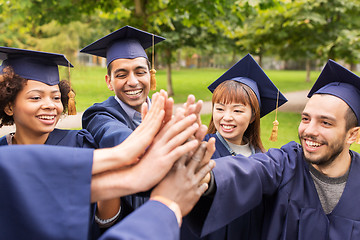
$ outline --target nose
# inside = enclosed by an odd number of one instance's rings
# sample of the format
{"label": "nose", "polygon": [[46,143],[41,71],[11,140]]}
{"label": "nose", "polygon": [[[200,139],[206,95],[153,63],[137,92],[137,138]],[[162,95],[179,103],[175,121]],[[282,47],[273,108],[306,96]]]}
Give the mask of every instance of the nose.
{"label": "nose", "polygon": [[223,120],[228,121],[234,120],[233,119],[233,115],[232,117],[231,111],[224,111]]}
{"label": "nose", "polygon": [[128,79],[127,78],[127,83],[128,85],[133,87],[137,86],[139,82],[137,78],[134,73],[130,73]]}
{"label": "nose", "polygon": [[55,103],[54,102],[51,98],[45,98],[42,105],[40,106],[44,109],[55,109],[56,107]]}
{"label": "nose", "polygon": [[318,131],[318,125],[316,121],[315,120],[311,120],[309,123],[305,124],[301,127],[303,127],[303,134],[309,136],[318,136],[319,132]]}

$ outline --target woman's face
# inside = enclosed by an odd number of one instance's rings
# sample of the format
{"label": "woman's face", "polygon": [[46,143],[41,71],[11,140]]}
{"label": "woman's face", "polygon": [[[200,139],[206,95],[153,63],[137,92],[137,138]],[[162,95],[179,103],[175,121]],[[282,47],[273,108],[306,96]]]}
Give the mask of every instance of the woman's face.
{"label": "woman's face", "polygon": [[243,136],[250,123],[253,121],[251,106],[249,104],[245,105],[241,103],[232,103],[228,104],[216,103],[215,102],[213,110],[213,120],[215,127],[222,137],[228,141],[232,143],[240,145],[245,144],[243,141]]}
{"label": "woman's face", "polygon": [[16,127],[16,132],[20,131],[28,135],[33,136],[47,134],[53,131],[63,111],[63,106],[61,100],[61,94],[58,85],[50,86],[41,82],[33,80],[28,80],[22,91],[20,91],[15,100],[14,105],[11,106],[9,115],[13,115],[14,120]]}

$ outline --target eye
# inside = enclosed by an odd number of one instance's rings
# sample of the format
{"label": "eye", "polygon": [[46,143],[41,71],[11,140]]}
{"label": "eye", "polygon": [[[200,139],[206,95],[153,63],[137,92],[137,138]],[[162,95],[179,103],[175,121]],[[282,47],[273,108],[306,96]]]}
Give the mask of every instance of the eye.
{"label": "eye", "polygon": [[326,126],[332,126],[332,123],[331,123],[327,121],[323,121],[322,124]]}
{"label": "eye", "polygon": [[55,96],[53,99],[56,101],[60,101],[61,100],[61,96]]}
{"label": "eye", "polygon": [[301,121],[304,122],[309,122],[309,117],[305,116],[302,116]]}
{"label": "eye", "polygon": [[140,76],[142,76],[146,74],[147,72],[143,70],[144,71],[138,71],[136,74]]}
{"label": "eye", "polygon": [[115,78],[126,78],[127,74],[123,73],[119,73],[115,75]]}
{"label": "eye", "polygon": [[219,107],[215,107],[215,110],[218,111],[224,111],[223,108]]}
{"label": "eye", "polygon": [[35,100],[36,101],[41,99],[41,97],[39,96],[34,96],[30,97],[31,100]]}
{"label": "eye", "polygon": [[234,110],[235,113],[243,113],[245,111],[241,110]]}

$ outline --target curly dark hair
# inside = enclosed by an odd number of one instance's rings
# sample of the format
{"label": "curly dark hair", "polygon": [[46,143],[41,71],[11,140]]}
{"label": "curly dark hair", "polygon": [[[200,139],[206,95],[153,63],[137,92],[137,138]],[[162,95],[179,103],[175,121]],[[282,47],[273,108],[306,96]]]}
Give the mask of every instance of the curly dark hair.
{"label": "curly dark hair", "polygon": [[[0,127],[5,126],[13,125],[14,121],[13,116],[10,116],[5,113],[5,108],[10,104],[14,104],[16,98],[20,91],[22,91],[28,80],[16,74],[13,69],[9,65],[2,70],[0,77],[0,118],[1,122],[0,123]],[[63,112],[64,114],[67,110],[67,108],[69,99],[68,94],[71,89],[70,84],[67,80],[63,80],[59,82],[59,87],[61,94],[61,100],[64,109]]]}

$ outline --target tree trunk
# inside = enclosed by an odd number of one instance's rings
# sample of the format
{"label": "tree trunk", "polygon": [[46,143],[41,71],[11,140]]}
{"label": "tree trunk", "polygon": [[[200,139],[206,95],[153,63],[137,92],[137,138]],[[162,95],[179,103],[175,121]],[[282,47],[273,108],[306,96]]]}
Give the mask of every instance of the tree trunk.
{"label": "tree trunk", "polygon": [[310,81],[311,69],[311,61],[308,59],[306,59],[306,82],[310,82],[311,80]]}
{"label": "tree trunk", "polygon": [[167,48],[165,51],[166,60],[167,72],[167,90],[168,96],[173,96],[174,94],[172,83],[172,77],[171,70],[172,72],[171,66],[171,62],[172,54],[171,49]]}
{"label": "tree trunk", "polygon": [[351,63],[350,66],[350,70],[354,72],[354,71],[358,70],[355,68],[357,68],[355,63]]}
{"label": "tree trunk", "polygon": [[262,54],[261,53],[258,55],[259,59],[259,66],[262,67]]}

